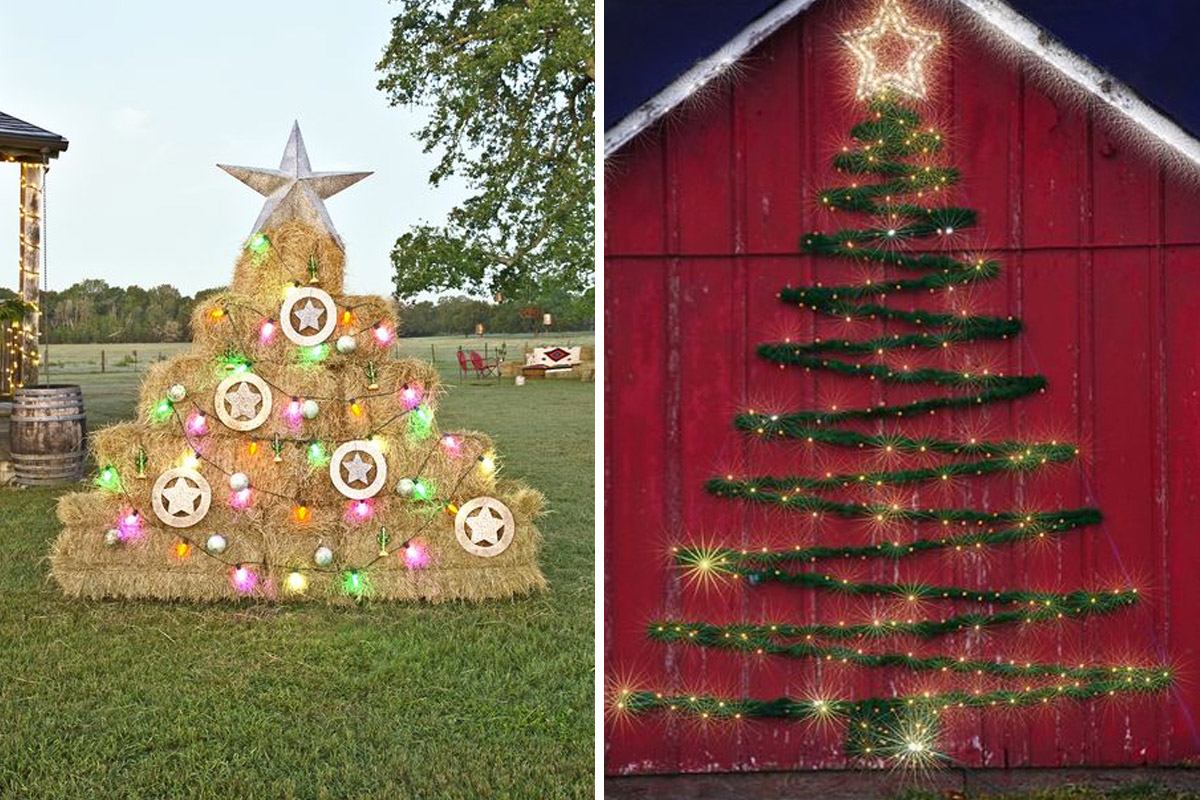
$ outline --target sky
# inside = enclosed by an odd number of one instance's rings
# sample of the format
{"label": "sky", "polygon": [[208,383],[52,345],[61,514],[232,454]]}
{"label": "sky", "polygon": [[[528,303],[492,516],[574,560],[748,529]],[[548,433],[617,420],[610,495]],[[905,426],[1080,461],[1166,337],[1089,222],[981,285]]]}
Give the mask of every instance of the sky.
{"label": "sky", "polygon": [[[68,138],[70,148],[52,163],[45,190],[49,289],[60,290],[84,278],[101,278],[116,286],[173,284],[185,294],[228,283],[239,248],[261,208],[263,198],[216,167],[216,163],[277,168],[294,119],[299,121],[314,171],[373,170],[374,175],[325,202],[347,249],[347,290],[356,293],[391,294],[390,251],[395,239],[416,222],[438,223],[467,192],[461,182],[430,188],[426,177],[436,161],[412,135],[425,119],[422,110],[390,107],[373,69],[389,39],[393,8],[381,0],[253,0],[182,3],[153,0],[41,0],[32,18],[27,3],[0,0],[0,110]],[[19,169],[0,163],[0,265],[0,285],[16,289]]]}

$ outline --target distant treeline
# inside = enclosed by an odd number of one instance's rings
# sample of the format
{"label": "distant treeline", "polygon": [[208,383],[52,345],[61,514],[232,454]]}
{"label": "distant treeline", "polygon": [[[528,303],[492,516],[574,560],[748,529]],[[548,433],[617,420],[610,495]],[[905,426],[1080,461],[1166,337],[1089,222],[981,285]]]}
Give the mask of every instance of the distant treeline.
{"label": "distant treeline", "polygon": [[[224,287],[203,290],[192,297],[181,295],[177,289],[166,284],[147,290],[138,286],[115,287],[100,279],[87,279],[61,291],[47,291],[42,297],[43,333],[51,343],[81,343],[174,342],[191,340],[191,315],[196,303],[215,293],[223,291]],[[591,330],[594,326],[594,299],[590,291],[587,296],[563,295],[531,303],[509,301],[497,304],[460,296],[403,305],[400,310],[402,336],[454,335],[473,333],[477,323],[484,323],[487,332],[512,333],[541,329],[542,320],[523,319],[520,315],[521,308],[535,307],[553,315],[552,330]]]}

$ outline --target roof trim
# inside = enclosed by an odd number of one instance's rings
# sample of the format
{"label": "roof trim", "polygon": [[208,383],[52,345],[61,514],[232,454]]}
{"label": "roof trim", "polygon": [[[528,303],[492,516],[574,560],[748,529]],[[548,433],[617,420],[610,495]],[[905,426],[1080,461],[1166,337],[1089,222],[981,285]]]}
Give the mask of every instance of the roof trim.
{"label": "roof trim", "polygon": [[724,72],[735,62],[798,14],[812,5],[817,0],[784,0],[750,24],[710,56],[698,62],[653,97],[645,102],[604,133],[604,157],[609,156],[646,128],[658,121],[699,89]]}
{"label": "roof trim", "polygon": [[[1136,126],[1177,153],[1194,167],[1200,167],[1200,141],[1164,114],[1141,99],[1134,91],[1059,42],[1037,25],[1000,0],[951,0],[967,9],[1019,51],[1029,54],[1124,121]],[[605,158],[615,152],[641,132],[662,118],[780,27],[813,4],[816,0],[784,0],[740,32],[712,55],[702,60],[624,118],[605,133]]]}
{"label": "roof trim", "polygon": [[69,147],[69,142],[60,135],[7,114],[0,112],[0,160],[47,163]]}

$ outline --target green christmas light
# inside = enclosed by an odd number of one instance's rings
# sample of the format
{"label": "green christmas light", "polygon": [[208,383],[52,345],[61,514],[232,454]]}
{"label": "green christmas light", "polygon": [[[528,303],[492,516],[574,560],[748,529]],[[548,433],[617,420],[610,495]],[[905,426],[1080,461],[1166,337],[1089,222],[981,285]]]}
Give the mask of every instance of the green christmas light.
{"label": "green christmas light", "polygon": [[311,465],[315,467],[325,466],[330,461],[324,446],[320,441],[313,441],[308,444],[307,453],[308,459]]}
{"label": "green christmas light", "polygon": [[303,364],[310,365],[318,364],[325,359],[328,353],[328,346],[324,343],[321,343],[300,349],[300,359]]}
{"label": "green christmas light", "polygon": [[343,574],[342,585],[343,592],[354,597],[362,597],[366,592],[368,587],[365,574],[358,569],[348,571]]}
{"label": "green christmas light", "polygon": [[418,478],[414,482],[412,497],[417,500],[425,501],[430,499],[434,494],[431,484],[422,479]]}
{"label": "green christmas light", "polygon": [[257,232],[250,237],[247,243],[247,248],[253,253],[257,255],[262,255],[270,248],[270,241],[266,234],[261,232]]}
{"label": "green christmas light", "polygon": [[152,410],[150,415],[153,421],[162,422],[172,415],[173,405],[169,398],[163,398]]}
{"label": "green christmas light", "polygon": [[97,486],[104,491],[116,492],[121,490],[122,484],[117,470],[112,465],[107,465],[98,472],[95,482]]}
{"label": "green christmas light", "polygon": [[427,404],[423,403],[415,408],[409,415],[409,431],[411,436],[415,439],[420,440],[426,438],[431,434],[434,420],[434,414],[431,408]]}

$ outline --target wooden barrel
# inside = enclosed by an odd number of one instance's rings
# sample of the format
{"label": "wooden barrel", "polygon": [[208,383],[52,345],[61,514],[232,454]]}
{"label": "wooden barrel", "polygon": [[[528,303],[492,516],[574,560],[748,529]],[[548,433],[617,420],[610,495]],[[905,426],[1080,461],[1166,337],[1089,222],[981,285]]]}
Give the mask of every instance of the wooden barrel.
{"label": "wooden barrel", "polygon": [[83,478],[86,449],[86,419],[81,388],[77,385],[45,385],[15,390],[10,425],[12,456],[15,468],[15,483],[26,486],[56,486],[78,481]]}

